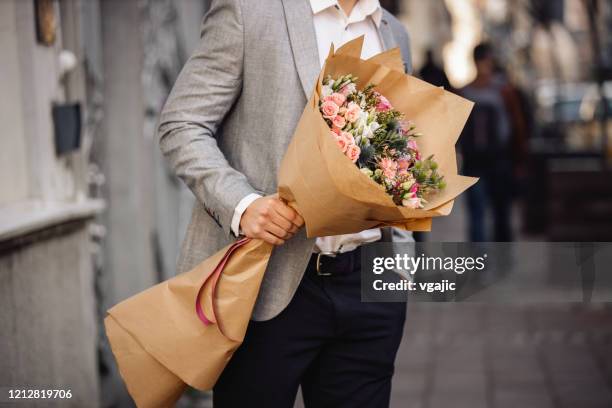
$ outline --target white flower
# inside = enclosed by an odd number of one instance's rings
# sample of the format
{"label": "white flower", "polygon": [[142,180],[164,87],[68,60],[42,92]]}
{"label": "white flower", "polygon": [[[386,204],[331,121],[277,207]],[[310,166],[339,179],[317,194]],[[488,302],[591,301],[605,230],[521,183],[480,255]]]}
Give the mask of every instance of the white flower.
{"label": "white flower", "polygon": [[360,107],[365,110],[367,103],[366,105],[366,100],[364,95],[361,95],[359,103]]}
{"label": "white flower", "polygon": [[373,172],[373,171],[366,167],[362,168],[361,167],[360,171],[369,177],[372,177],[374,173]]}
{"label": "white flower", "polygon": [[405,207],[413,209],[417,209],[422,208],[422,206],[421,199],[417,197],[413,197],[413,198],[404,199],[401,204]]}
{"label": "white flower", "polygon": [[367,125],[368,118],[368,114],[366,111],[362,111],[359,116],[358,120],[356,121],[355,126],[356,128],[361,129]]}
{"label": "white flower", "polygon": [[365,125],[362,132],[363,136],[369,139],[370,139],[374,136],[374,132],[381,126],[376,122],[372,122],[372,123]]}
{"label": "white flower", "polygon": [[324,85],[322,88],[322,95],[323,97],[330,96],[333,92],[332,87],[328,85]]}
{"label": "white flower", "polygon": [[352,94],[356,92],[357,91],[356,84],[354,83],[350,83],[345,86],[345,92],[348,94]]}

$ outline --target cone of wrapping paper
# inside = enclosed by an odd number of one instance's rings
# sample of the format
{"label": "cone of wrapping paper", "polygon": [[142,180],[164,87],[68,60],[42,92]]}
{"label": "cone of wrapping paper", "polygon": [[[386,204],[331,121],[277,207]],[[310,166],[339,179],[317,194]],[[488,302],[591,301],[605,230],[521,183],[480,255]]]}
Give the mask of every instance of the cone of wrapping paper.
{"label": "cone of wrapping paper", "polygon": [[[256,240],[243,240],[220,251],[191,270],[159,284],[120,303],[109,310],[105,322],[106,332],[121,375],[131,395],[138,407],[172,407],[187,385],[202,390],[211,389],[236,348],[240,345],[245,333],[259,288],[271,251],[269,244]],[[205,281],[201,305],[206,316],[216,316],[219,324],[204,325],[198,316],[195,306],[199,291]],[[208,279],[227,253],[227,261],[216,285],[216,311],[213,311],[213,279]]]}
{"label": "cone of wrapping paper", "polygon": [[[471,102],[404,74],[401,56],[397,48],[366,61],[359,59],[363,38],[347,44],[336,52],[331,51],[313,94],[304,110],[278,174],[279,196],[298,209],[304,218],[309,237],[351,233],[374,227],[392,225],[411,230],[430,230],[432,217],[449,215],[453,200],[477,180],[457,175],[454,146],[472,107]],[[168,407],[173,405],[188,385],[201,390],[211,389],[244,336],[272,250],[271,246],[257,240],[242,239],[220,251],[191,270],[136,295],[111,308],[105,321],[106,331],[121,374],[138,407]],[[425,209],[415,210],[396,206],[382,188],[360,172],[354,164],[342,154],[329,134],[329,130],[317,108],[323,78],[327,75],[337,76],[350,73],[359,77],[359,87],[371,83],[411,120],[425,136],[418,142],[423,155],[434,154],[441,173],[447,179],[447,188],[428,199],[429,203]]]}
{"label": "cone of wrapping paper", "polygon": [[[471,111],[474,103],[404,73],[400,49],[392,49],[365,61],[359,58],[363,41],[362,36],[346,44],[334,53],[333,47],[318,80],[316,87],[306,107],[283,160],[279,174],[279,192],[290,201],[294,201],[300,213],[306,221],[307,235],[313,237],[357,232],[374,227],[391,225],[411,230],[430,230],[432,217],[447,216],[450,212],[455,198],[476,182],[476,178],[462,176],[458,174],[455,145]],[[419,132],[425,135],[418,139],[419,149],[424,157],[433,155],[447,183],[446,188],[427,197],[428,203],[424,209],[411,209],[396,205],[382,187],[363,174],[338,148],[318,108],[323,79],[330,75],[335,78],[351,73],[358,78],[358,88],[362,89],[369,84],[376,84],[376,89],[390,101],[394,108],[404,113],[406,119],[414,122]]]}

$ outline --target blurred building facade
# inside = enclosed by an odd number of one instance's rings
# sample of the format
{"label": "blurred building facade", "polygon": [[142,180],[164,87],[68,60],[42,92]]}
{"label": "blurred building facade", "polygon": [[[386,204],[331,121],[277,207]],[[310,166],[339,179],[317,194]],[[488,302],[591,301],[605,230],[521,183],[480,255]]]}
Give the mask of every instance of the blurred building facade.
{"label": "blurred building facade", "polygon": [[471,52],[480,41],[487,41],[495,47],[500,71],[519,90],[528,126],[528,156],[523,171],[528,177],[517,181],[516,193],[521,199],[521,229],[530,236],[555,241],[612,240],[612,188],[608,182],[612,155],[612,102],[612,26],[611,22],[612,2],[605,0],[528,0],[519,2],[507,0],[398,0],[392,2],[411,33],[416,73],[420,67],[426,51],[432,48],[439,64],[443,65],[453,87],[459,88],[474,80],[475,70]]}
{"label": "blurred building facade", "polygon": [[160,155],[155,134],[158,113],[186,57],[197,42],[200,23],[208,2],[199,0],[180,1],[164,0],[121,1],[113,0],[5,0],[0,3],[0,49],[2,53],[0,117],[6,128],[0,142],[0,293],[0,385],[70,388],[74,397],[65,406],[130,406],[104,335],[102,321],[107,307],[173,274],[177,251],[191,208],[192,198],[168,170]]}
{"label": "blurred building facade", "polygon": [[[70,137],[70,130],[64,133],[67,152],[57,154],[62,142],[55,139],[55,126],[62,124],[68,128],[78,122],[78,111],[73,104],[83,102],[86,97],[83,66],[75,64],[82,46],[77,8],[74,3],[41,3],[37,9],[32,1],[7,0],[0,2],[0,51],[3,55],[0,73],[2,92],[0,112],[4,130],[0,142],[0,164],[2,172],[0,179],[0,334],[0,383],[5,386],[70,389],[73,394],[70,406],[83,406],[99,398],[96,351],[97,337],[90,223],[102,210],[102,203],[88,196],[87,169],[87,128],[83,128],[83,139],[79,149]],[[61,10],[63,20],[55,19]]]}
{"label": "blurred building facade", "polygon": [[475,45],[484,40],[492,42],[499,47],[500,62],[527,85],[532,80],[553,79],[568,82],[584,81],[591,76],[590,66],[594,61],[590,36],[590,24],[587,5],[591,5],[595,13],[595,23],[600,33],[604,58],[609,65],[612,55],[612,40],[609,34],[612,29],[612,4],[605,0],[531,0],[516,2],[509,0],[432,0],[425,2],[417,0],[390,0],[382,3],[395,10],[410,31],[415,67],[421,67],[427,49],[433,49],[445,67],[454,85],[459,88],[469,82],[475,74],[471,58],[471,53]]}

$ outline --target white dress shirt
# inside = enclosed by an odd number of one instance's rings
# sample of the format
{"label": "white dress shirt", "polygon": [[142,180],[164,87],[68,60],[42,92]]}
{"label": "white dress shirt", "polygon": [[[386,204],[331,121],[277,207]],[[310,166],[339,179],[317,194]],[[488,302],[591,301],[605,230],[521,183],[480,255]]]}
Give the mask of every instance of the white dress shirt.
{"label": "white dress shirt", "polygon": [[[361,35],[365,36],[362,51],[362,58],[366,59],[383,51],[383,46],[378,30],[382,16],[382,11],[379,0],[358,0],[348,17],[336,0],[310,0],[313,16],[314,25],[318,47],[320,65],[322,66],[329,52],[332,41],[336,50],[345,43]],[[381,237],[380,229],[370,229],[359,233],[336,236],[321,237],[316,240],[315,251],[325,253],[348,252],[365,243],[378,241]],[[240,220],[245,210],[250,204],[262,196],[255,194],[250,194],[240,201],[235,210],[231,225],[231,229],[237,237],[240,233]]]}

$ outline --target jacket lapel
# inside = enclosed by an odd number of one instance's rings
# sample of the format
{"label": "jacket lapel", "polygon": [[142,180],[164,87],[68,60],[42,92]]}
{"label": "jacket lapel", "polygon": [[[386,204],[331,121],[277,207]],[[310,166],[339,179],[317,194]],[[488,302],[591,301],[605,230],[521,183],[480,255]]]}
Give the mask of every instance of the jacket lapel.
{"label": "jacket lapel", "polygon": [[396,47],[397,45],[392,31],[389,23],[386,19],[384,15],[381,20],[379,28],[379,32],[382,42],[383,47],[383,51],[386,51]]}
{"label": "jacket lapel", "polygon": [[302,86],[307,98],[309,98],[314,86],[320,70],[318,49],[312,15],[312,10],[307,0],[282,0],[288,32],[295,64],[300,80]]}
{"label": "jacket lapel", "polygon": [[[399,45],[396,40],[396,38],[390,24],[385,16],[386,12],[383,12],[383,16],[379,28],[379,33],[382,40],[384,52],[394,48],[399,47]],[[405,54],[406,50],[402,49],[402,56],[404,72],[410,74],[412,70],[410,58],[409,51],[407,51],[407,55]]]}

